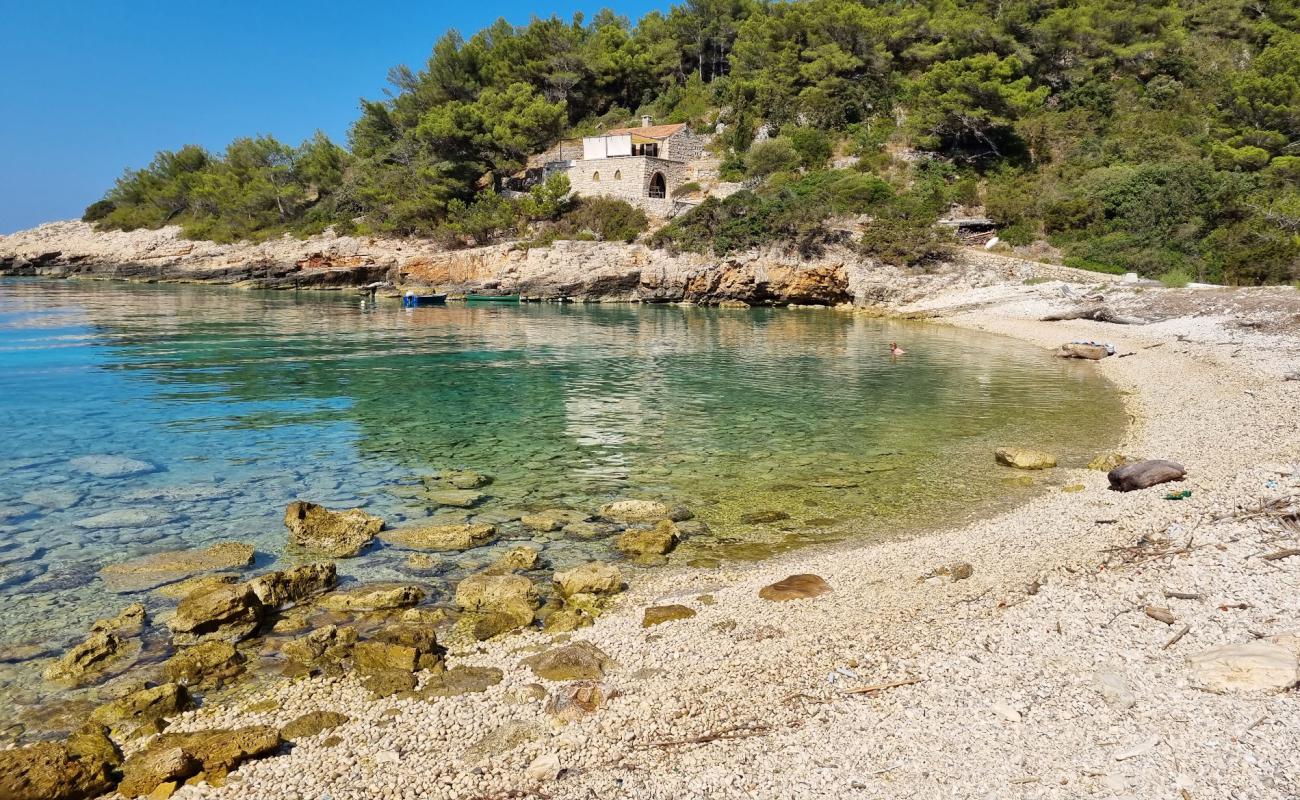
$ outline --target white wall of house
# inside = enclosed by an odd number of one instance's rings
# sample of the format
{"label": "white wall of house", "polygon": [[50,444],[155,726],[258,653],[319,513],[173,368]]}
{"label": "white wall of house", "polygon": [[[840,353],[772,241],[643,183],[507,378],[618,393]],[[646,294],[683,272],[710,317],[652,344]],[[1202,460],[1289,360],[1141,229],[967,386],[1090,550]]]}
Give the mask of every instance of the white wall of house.
{"label": "white wall of house", "polygon": [[588,137],[583,138],[583,159],[590,160],[624,156],[630,156],[632,152],[632,135],[628,135]]}

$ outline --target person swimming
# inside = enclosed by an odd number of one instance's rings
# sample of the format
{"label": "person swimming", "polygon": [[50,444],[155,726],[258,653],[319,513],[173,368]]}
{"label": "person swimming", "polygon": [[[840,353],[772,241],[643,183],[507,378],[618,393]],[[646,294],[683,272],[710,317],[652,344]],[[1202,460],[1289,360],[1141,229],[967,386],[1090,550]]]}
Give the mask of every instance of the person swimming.
{"label": "person swimming", "polygon": [[892,356],[896,357],[905,353],[906,351],[902,349],[898,346],[897,342],[890,342],[890,352]]}

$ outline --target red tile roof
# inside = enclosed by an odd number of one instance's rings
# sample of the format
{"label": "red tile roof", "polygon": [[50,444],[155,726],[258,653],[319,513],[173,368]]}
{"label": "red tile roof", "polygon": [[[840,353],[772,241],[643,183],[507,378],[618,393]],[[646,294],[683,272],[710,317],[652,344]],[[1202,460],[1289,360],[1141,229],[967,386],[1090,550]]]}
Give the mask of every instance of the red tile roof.
{"label": "red tile roof", "polygon": [[606,130],[602,135],[606,136],[632,134],[654,139],[665,139],[685,128],[686,123],[658,125],[644,127],[631,127]]}

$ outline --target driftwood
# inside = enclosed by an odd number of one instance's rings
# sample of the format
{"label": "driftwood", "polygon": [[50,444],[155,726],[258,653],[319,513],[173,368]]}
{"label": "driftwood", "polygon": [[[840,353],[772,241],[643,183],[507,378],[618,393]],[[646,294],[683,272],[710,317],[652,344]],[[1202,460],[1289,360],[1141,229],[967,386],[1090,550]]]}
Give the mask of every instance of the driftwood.
{"label": "driftwood", "polygon": [[1108,477],[1111,489],[1123,492],[1145,489],[1166,482],[1182,480],[1186,473],[1185,469],[1175,462],[1164,460],[1148,460],[1122,466],[1110,471]]}
{"label": "driftwood", "polygon": [[1178,632],[1161,647],[1162,650],[1167,650],[1179,641],[1189,632],[1191,627],[1190,624],[1185,624]]}
{"label": "driftwood", "polygon": [[916,684],[924,681],[925,677],[918,677],[883,683],[847,690],[841,693],[848,695],[868,694],[899,687]]}
{"label": "driftwood", "polygon": [[1148,323],[1145,319],[1131,316],[1122,315],[1105,306],[1089,306],[1056,313],[1042,317],[1040,321],[1062,321],[1084,319],[1122,325],[1143,325]]}
{"label": "driftwood", "polygon": [[1175,622],[1175,618],[1169,609],[1161,607],[1147,606],[1144,610],[1145,616],[1161,622],[1167,625],[1171,625]]}

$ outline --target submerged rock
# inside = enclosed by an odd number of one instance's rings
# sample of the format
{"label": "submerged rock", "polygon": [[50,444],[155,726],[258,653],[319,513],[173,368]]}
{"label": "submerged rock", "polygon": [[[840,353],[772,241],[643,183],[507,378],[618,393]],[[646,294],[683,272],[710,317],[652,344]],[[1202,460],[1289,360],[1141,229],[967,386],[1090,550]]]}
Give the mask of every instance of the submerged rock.
{"label": "submerged rock", "polygon": [[832,591],[831,587],[819,576],[812,574],[796,574],[762,588],[759,593],[760,598],[772,601],[780,602],[801,599],[814,598]]}
{"label": "submerged rock", "polygon": [[493,480],[490,476],[470,470],[456,470],[440,473],[439,479],[457,489],[466,490],[477,489],[491,484]]}
{"label": "submerged rock", "polygon": [[439,506],[447,506],[457,508],[472,508],[485,500],[487,495],[468,489],[445,489],[430,492],[428,496],[429,500]]}
{"label": "submerged rock", "polygon": [[571,524],[590,521],[590,515],[580,511],[565,509],[547,509],[542,511],[523,515],[520,519],[521,524],[528,529],[541,532],[551,532],[558,531]]}
{"label": "submerged rock", "polygon": [[108,511],[88,518],[75,521],[73,524],[81,528],[95,530],[126,528],[134,528],[160,525],[171,521],[172,517],[154,510],[135,508]]}
{"label": "submerged rock", "polygon": [[494,525],[479,523],[455,523],[428,525],[399,529],[385,532],[382,538],[387,542],[406,548],[439,551],[463,551],[484,545],[490,542],[496,537],[497,529]]}
{"label": "submerged rock", "polygon": [[373,611],[403,608],[419,604],[425,597],[424,591],[417,586],[401,584],[376,584],[330,594],[322,598],[318,603],[321,607],[337,611]]}
{"label": "submerged rock", "polygon": [[20,496],[23,502],[46,510],[59,511],[68,509],[78,504],[85,497],[82,493],[64,489],[49,488],[29,491]]}
{"label": "submerged rock", "polygon": [[286,570],[265,573],[250,580],[248,584],[263,605],[272,608],[280,608],[290,604],[295,604],[333,588],[337,582],[337,572],[335,564],[331,562],[322,562],[303,565]]}
{"label": "submerged rock", "polygon": [[667,554],[676,546],[679,537],[676,525],[671,520],[663,519],[654,528],[629,530],[618,537],[616,545],[620,551],[634,556],[661,555]]}
{"label": "submerged rock", "polygon": [[1087,469],[1108,472],[1122,466],[1126,465],[1132,461],[1128,456],[1120,453],[1107,453],[1096,456],[1087,465]]}
{"label": "submerged rock", "polygon": [[593,680],[603,677],[606,672],[614,666],[614,662],[599,648],[587,641],[578,641],[523,659],[520,664],[528,667],[539,677],[552,681]]}
{"label": "submerged rock", "polygon": [[621,500],[606,504],[599,509],[598,515],[603,518],[627,523],[652,522],[665,519],[680,521],[689,519],[693,516],[690,511],[682,507],[671,507],[661,501],[635,500]]}
{"label": "submerged rock", "polygon": [[234,541],[215,543],[205,548],[179,550],[156,553],[105,566],[100,571],[100,577],[110,591],[125,593],[143,591],[187,578],[201,572],[243,567],[253,563],[254,547],[250,544]]}
{"label": "submerged rock", "polygon": [[662,623],[694,617],[697,612],[686,606],[678,604],[650,607],[644,610],[642,628],[648,628]]}
{"label": "submerged rock", "polygon": [[117,730],[136,726],[146,721],[159,719],[179,713],[189,706],[190,698],[185,688],[176,683],[166,683],[158,686],[140,689],[97,707],[90,714],[90,720]]}
{"label": "submerged rock", "polygon": [[141,633],[148,620],[146,609],[142,603],[137,602],[131,604],[116,616],[97,620],[91,626],[91,632],[111,632],[126,636],[133,636]]}
{"label": "submerged rock", "polygon": [[247,583],[221,586],[189,595],[180,602],[175,613],[167,623],[173,634],[173,643],[179,646],[197,644],[211,639],[233,643],[248,638],[256,631],[264,615],[264,607]]}
{"label": "submerged rock", "polygon": [[97,477],[104,478],[119,478],[130,477],[150,473],[157,470],[156,466],[148,462],[121,456],[96,454],[84,456],[72,459],[68,463],[71,468],[77,471]]}
{"label": "submerged rock", "polygon": [[771,510],[767,511],[761,511],[742,514],[738,520],[743,524],[767,524],[790,519],[790,515],[786,512],[777,510]]}
{"label": "submerged rock", "polygon": [[111,631],[94,631],[84,640],[73,647],[43,671],[42,676],[47,680],[72,685],[82,685],[92,681],[109,668],[139,652],[139,642]]}
{"label": "submerged rock", "polygon": [[384,527],[383,519],[369,514],[357,508],[341,511],[329,510],[317,504],[303,501],[293,501],[286,509],[284,523],[290,534],[290,542],[307,551],[331,558],[345,558],[357,556]]}
{"label": "submerged rock", "polygon": [[1054,468],[1057,463],[1056,458],[1050,454],[1026,448],[998,448],[995,452],[995,460],[1001,465],[1024,470],[1040,470]]}
{"label": "submerged rock", "polygon": [[529,571],[537,568],[539,563],[540,551],[534,547],[523,545],[512,548],[504,553],[492,563],[486,571],[490,574],[503,574],[518,571]]}
{"label": "submerged rock", "polygon": [[1145,489],[1165,482],[1180,481],[1186,476],[1186,470],[1182,465],[1168,460],[1147,460],[1118,467],[1108,472],[1108,479],[1111,489],[1123,492]]}
{"label": "submerged rock", "polygon": [[556,572],[553,581],[563,595],[568,596],[579,594],[610,595],[623,591],[623,578],[617,566],[602,562],[589,562],[569,570]]}

